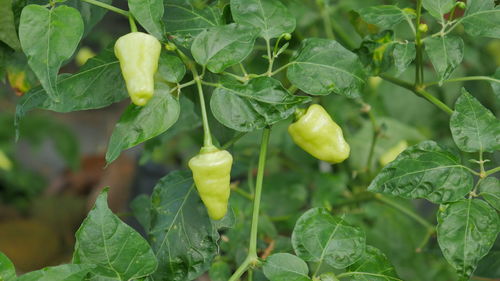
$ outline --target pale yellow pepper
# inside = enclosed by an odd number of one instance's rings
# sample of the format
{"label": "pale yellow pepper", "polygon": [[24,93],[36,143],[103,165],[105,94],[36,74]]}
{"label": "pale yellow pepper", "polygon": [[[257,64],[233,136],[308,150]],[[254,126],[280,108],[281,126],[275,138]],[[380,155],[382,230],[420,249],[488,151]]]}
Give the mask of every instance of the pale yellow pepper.
{"label": "pale yellow pepper", "polygon": [[198,155],[190,159],[188,166],[192,171],[195,184],[199,194],[203,202],[207,209],[209,217],[214,220],[219,220],[223,218],[227,212],[227,208],[230,191],[230,175],[233,158],[229,152],[225,150],[220,150],[212,146],[213,147],[204,147]]}
{"label": "pale yellow pepper", "polygon": [[304,150],[316,158],[331,163],[340,163],[349,157],[350,151],[350,147],[343,137],[342,129],[334,122],[330,116],[322,106],[317,104],[312,104],[303,115],[299,117],[297,121],[291,124],[288,128],[289,133],[295,143]]}
{"label": "pale yellow pepper", "polygon": [[115,55],[119,59],[122,72],[129,95],[133,103],[139,106],[144,106],[152,97],[154,93],[154,75],[158,68],[158,63],[161,50],[161,44],[154,36],[140,32],[133,32],[119,38],[116,42],[114,47]]}

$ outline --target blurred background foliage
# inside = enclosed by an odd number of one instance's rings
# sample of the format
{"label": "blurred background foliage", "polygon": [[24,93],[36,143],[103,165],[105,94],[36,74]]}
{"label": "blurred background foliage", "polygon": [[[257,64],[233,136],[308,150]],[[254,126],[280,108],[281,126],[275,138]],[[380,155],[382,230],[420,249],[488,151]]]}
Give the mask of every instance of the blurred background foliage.
{"label": "blurred background foliage", "polygon": [[[186,167],[187,161],[197,152],[202,141],[201,124],[194,87],[183,89],[181,100],[182,112],[178,122],[165,133],[126,153],[117,161],[104,169],[104,155],[113,127],[129,101],[119,103],[104,109],[62,114],[36,110],[25,118],[20,128],[20,140],[16,142],[14,123],[15,106],[18,98],[38,83],[26,62],[26,57],[0,41],[0,250],[12,259],[18,270],[24,272],[70,260],[74,241],[73,235],[101,188],[107,185],[112,186],[109,205],[128,222],[139,228],[139,224],[131,218],[128,205],[137,194],[150,193],[157,180],[168,172]],[[406,90],[372,76],[363,94],[364,103],[336,95],[315,98],[315,102],[322,104],[343,128],[345,136],[351,147],[351,158],[342,164],[331,166],[318,162],[293,144],[286,131],[291,120],[278,123],[273,127],[264,187],[259,241],[260,255],[291,250],[289,236],[298,217],[310,207],[324,207],[338,214],[347,214],[346,219],[364,227],[367,234],[367,243],[381,249],[393,263],[403,280],[455,280],[455,273],[442,256],[434,237],[422,249],[420,244],[427,232],[412,219],[391,207],[380,203],[365,191],[371,179],[381,167],[380,158],[388,149],[405,140],[410,145],[429,139],[453,146],[448,124],[448,116],[433,105]],[[347,48],[356,51],[372,73],[384,70],[407,81],[413,81],[415,72],[412,66],[402,72],[392,66],[392,57],[384,52],[374,55],[384,40],[404,40],[410,33],[406,25],[398,26],[393,33],[382,33],[378,28],[363,21],[354,10],[374,5],[396,4],[400,7],[415,7],[415,1],[351,0],[281,0],[297,18],[297,26],[287,51],[282,54],[281,60],[286,61],[303,39],[310,37],[333,37]],[[222,234],[221,253],[208,274],[212,280],[227,280],[231,270],[245,258],[250,225],[252,188],[256,171],[260,132],[242,135],[231,149],[235,159],[230,204],[236,218],[236,225]],[[451,76],[490,75],[500,66],[500,39],[470,38],[458,27],[456,31],[465,40],[465,54],[463,62]],[[108,12],[81,43],[80,51],[60,72],[75,73],[86,58],[110,46],[117,37],[128,32],[128,23],[124,18]],[[500,105],[489,83],[482,81],[468,81],[428,89],[451,107],[464,85],[484,105],[498,115]],[[481,264],[475,275],[500,279],[500,240]],[[254,53],[245,60],[248,72],[261,73],[266,69],[265,42],[258,39]],[[210,115],[213,134],[221,144],[234,139],[236,133],[222,126]],[[423,201],[397,200],[402,204],[415,209],[425,217],[433,218],[436,207]],[[382,128],[371,162],[368,158],[373,131],[372,122],[366,112],[368,105]],[[40,0],[13,0],[15,18],[18,23],[21,8],[28,3],[45,3]],[[227,0],[215,1],[189,0],[194,6],[217,5],[223,8]],[[426,81],[439,80],[427,59],[424,70]],[[496,154],[487,156],[493,160],[486,167],[498,166],[500,157]],[[431,30],[438,29],[426,13],[423,20]],[[254,280],[266,280],[258,269],[254,273]],[[126,9],[126,1],[115,1],[114,5]],[[132,205],[141,209],[140,196]],[[278,77],[289,88],[285,74]],[[79,5],[79,0],[67,0],[70,5]],[[325,28],[325,24],[332,25],[333,34]],[[466,159],[472,156],[461,153]]]}

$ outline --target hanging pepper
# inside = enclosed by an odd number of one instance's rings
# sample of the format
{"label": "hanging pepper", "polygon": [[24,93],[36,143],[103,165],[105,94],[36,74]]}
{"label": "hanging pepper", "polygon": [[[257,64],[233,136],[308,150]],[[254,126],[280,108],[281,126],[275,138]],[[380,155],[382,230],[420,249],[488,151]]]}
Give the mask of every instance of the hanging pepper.
{"label": "hanging pepper", "polygon": [[227,150],[220,150],[213,146],[208,147],[203,147],[198,155],[190,159],[188,164],[190,169],[192,170],[194,181],[199,194],[207,209],[210,218],[214,220],[219,220],[224,217],[227,211],[228,200],[230,193],[230,175],[232,163],[232,156]]}
{"label": "hanging pepper", "polygon": [[332,119],[322,106],[313,103],[306,111],[296,111],[296,121],[288,127],[288,131],[293,140],[297,145],[310,154],[318,159],[331,163],[338,163],[342,162],[349,157],[350,149],[348,143],[344,140],[342,130]]}
{"label": "hanging pepper", "polygon": [[140,32],[132,32],[121,37],[116,41],[114,49],[116,56],[120,62],[121,71],[126,83],[127,89],[130,97],[133,103],[139,106],[143,106],[152,98],[154,91],[154,75],[157,71],[159,58],[161,50],[161,44],[154,36]]}

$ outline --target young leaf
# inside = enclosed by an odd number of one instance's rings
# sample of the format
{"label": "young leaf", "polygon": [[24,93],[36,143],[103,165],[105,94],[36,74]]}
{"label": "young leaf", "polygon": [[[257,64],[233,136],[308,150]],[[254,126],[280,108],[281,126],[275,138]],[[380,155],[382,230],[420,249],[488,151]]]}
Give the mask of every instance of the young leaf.
{"label": "young leaf", "polygon": [[496,38],[500,38],[500,7],[495,7],[495,3],[494,0],[477,0],[473,1],[467,1],[467,8],[464,16],[459,20],[464,26],[465,30],[469,35],[474,36],[480,36]]}
{"label": "young leaf", "polygon": [[488,253],[492,246],[500,230],[500,221],[497,212],[482,200],[476,199],[467,199],[446,205],[441,207],[438,213],[437,239],[444,256],[449,263],[454,267],[461,276],[468,278],[474,271],[480,259]]}
{"label": "young leaf", "polygon": [[21,119],[30,111],[36,108],[45,109],[60,112],[68,112],[82,110],[102,108],[124,99],[128,96],[120,69],[119,63],[114,55],[112,50],[109,49],[104,51],[96,57],[92,58],[82,67],[78,73],[71,75],[60,75],[58,81],[58,88],[61,94],[60,102],[56,102],[48,97],[44,89],[40,87],[33,88],[22,97],[19,101],[16,108],[16,127],[18,127]]}
{"label": "young leaf", "polygon": [[107,188],[97,198],[94,208],[90,212],[76,233],[76,242],[73,257],[73,263],[78,264],[93,264],[97,267],[91,271],[94,275],[111,280],[127,281],[149,275],[155,271],[158,265],[154,254],[147,242],[142,236],[129,226],[120,220],[107,206]]}
{"label": "young leaf", "polygon": [[163,80],[167,82],[174,83],[179,83],[183,78],[186,72],[186,68],[184,64],[178,56],[169,55],[164,52],[162,52],[159,59],[158,70],[156,76],[159,80]]}
{"label": "young leaf", "polygon": [[400,43],[396,44],[393,51],[394,62],[397,72],[396,76],[401,74],[406,70],[416,57],[416,53],[415,44],[410,42],[408,43]]}
{"label": "young leaf", "polygon": [[20,20],[19,35],[22,48],[28,58],[28,63],[39,79],[41,84],[46,91],[49,97],[57,102],[60,102],[60,95],[56,83],[59,70],[64,61],[70,58],[74,52],[83,34],[84,24],[80,13],[74,8],[62,5],[49,10],[43,6],[35,5],[28,5],[23,9]]}
{"label": "young leaf", "polygon": [[339,275],[339,277],[345,276],[349,276],[351,281],[363,281],[367,280],[374,281],[403,281],[398,276],[394,267],[388,259],[383,252],[376,248],[371,246],[367,246],[364,254],[361,259],[347,268],[347,272]]}
{"label": "young leaf", "polygon": [[243,61],[252,51],[258,30],[248,26],[233,24],[221,26],[211,28],[201,33],[195,38],[191,47],[191,51],[194,58],[201,65],[206,66],[211,71],[218,74],[228,67]]}
{"label": "young leaf", "polygon": [[160,40],[164,39],[165,32],[163,23],[162,19],[164,12],[163,0],[128,0],[128,4],[130,11],[134,17],[146,30],[146,31],[154,36]]}
{"label": "young leaf", "polygon": [[295,30],[296,21],[286,6],[282,4],[279,0],[231,0],[230,3],[231,12],[235,22],[244,25],[252,26],[260,30],[260,36],[266,40],[279,37],[282,33],[291,33]]}
{"label": "young leaf", "polygon": [[7,256],[1,252],[0,253],[0,280],[5,281],[12,281],[16,279],[16,272],[13,264]]}
{"label": "young leaf", "polygon": [[450,119],[450,126],[453,138],[456,144],[462,151],[469,152],[492,152],[500,149],[500,122],[495,116],[464,89],[462,89],[462,95],[456,100],[455,109]]}
{"label": "young leaf", "polygon": [[325,263],[335,268],[341,269],[353,264],[362,257],[365,251],[365,234],[361,228],[350,225],[341,218],[331,216],[327,210],[322,208],[313,208],[305,213],[298,219],[292,234],[292,245],[297,256],[307,261],[319,263]]}
{"label": "young leaf", "polygon": [[400,23],[404,21],[410,22],[417,15],[414,13],[410,13],[399,8],[399,7],[392,5],[382,5],[378,6],[372,6],[361,9],[357,11],[359,13],[363,20],[371,24],[377,25],[383,29],[387,29],[392,30]]}
{"label": "young leaf", "polygon": [[308,275],[309,271],[308,267],[305,261],[294,255],[287,253],[278,253],[272,255],[267,258],[265,262],[263,267],[264,275],[271,281],[311,281]]}
{"label": "young leaf", "polygon": [[212,112],[217,120],[225,126],[238,131],[252,131],[270,125],[287,118],[293,113],[296,106],[310,100],[308,97],[291,95],[283,87],[279,81],[269,77],[260,77],[249,81],[248,84],[241,84],[233,81],[222,84],[214,90],[210,103]]}
{"label": "young leaf", "polygon": [[67,281],[84,281],[86,276],[93,266],[89,265],[64,264],[59,266],[52,267],[48,267],[35,271],[25,274],[16,279],[16,281],[58,281],[62,280]]}
{"label": "young leaf", "polygon": [[176,171],[170,173],[159,181],[153,190],[151,212],[151,226],[149,234],[153,249],[159,261],[158,270],[152,275],[151,280],[156,281],[185,280],[193,280],[205,272],[209,267],[218,250],[216,243],[218,238],[218,234],[212,225],[205,208],[202,204],[196,192],[190,171]]}
{"label": "young leaf", "polygon": [[303,91],[312,95],[327,95],[332,92],[350,97],[359,97],[362,89],[365,83],[366,76],[363,67],[358,58],[355,54],[349,51],[337,42],[333,40],[314,38],[303,40],[298,52],[292,57],[287,74],[288,79],[296,86]]}
{"label": "young leaf", "polygon": [[480,191],[479,195],[483,197],[491,206],[500,211],[500,180],[496,178],[492,177],[487,177],[481,181],[478,187],[479,193]]}
{"label": "young leaf", "polygon": [[117,159],[122,151],[137,145],[159,135],[164,132],[176,122],[179,116],[180,110],[179,101],[170,94],[170,89],[166,84],[160,83],[156,83],[155,90],[152,100],[142,107],[131,104],[127,108],[116,125],[111,137],[106,155],[106,160],[108,164]]}
{"label": "young leaf", "polygon": [[425,42],[425,49],[434,67],[440,78],[441,82],[449,77],[453,71],[462,61],[464,53],[464,44],[462,38],[457,36],[449,35],[442,37],[442,36],[426,38],[428,39]]}
{"label": "young leaf", "polygon": [[461,199],[473,188],[473,180],[472,176],[466,168],[460,164],[459,158],[450,152],[445,150],[433,141],[424,141],[405,150],[393,161],[383,168],[381,171],[371,183],[367,190],[374,192],[378,192],[406,198],[424,198],[435,203],[453,202]]}
{"label": "young leaf", "polygon": [[15,23],[14,19],[14,15],[12,11],[12,0],[0,0],[0,40],[7,44],[7,45],[13,49],[18,50],[20,49],[20,44],[19,40],[17,36]]}
{"label": "young leaf", "polygon": [[435,18],[441,22],[444,22],[444,14],[445,14],[451,11],[451,10],[455,5],[456,1],[454,0],[423,0],[422,4],[425,9]]}
{"label": "young leaf", "polygon": [[163,18],[166,30],[176,42],[187,48],[191,45],[193,39],[201,32],[208,28],[224,24],[222,23],[222,13],[220,9],[214,6],[203,7],[205,9],[196,9],[189,1],[181,0],[164,0],[165,12]]}

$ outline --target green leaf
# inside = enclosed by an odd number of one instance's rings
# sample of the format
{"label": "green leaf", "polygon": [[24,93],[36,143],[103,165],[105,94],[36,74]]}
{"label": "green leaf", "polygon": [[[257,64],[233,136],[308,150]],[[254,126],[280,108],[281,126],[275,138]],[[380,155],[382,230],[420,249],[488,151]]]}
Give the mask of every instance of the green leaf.
{"label": "green leaf", "polygon": [[206,66],[211,71],[215,73],[220,73],[228,67],[236,64],[244,60],[252,51],[258,30],[252,27],[232,23],[228,25],[213,27],[200,33],[194,40],[191,46],[191,51],[194,58],[201,65]]}
{"label": "green leaf", "polygon": [[60,94],[56,82],[59,69],[64,62],[72,56],[82,37],[84,29],[84,24],[80,13],[74,8],[62,5],[49,10],[42,6],[36,5],[28,5],[23,9],[20,20],[19,35],[22,48],[28,58],[28,63],[39,79],[41,84],[46,91],[50,98],[57,102],[60,101]]}
{"label": "green leaf", "polygon": [[500,180],[496,178],[492,177],[487,177],[480,182],[478,187],[479,193],[479,195],[483,197],[491,206],[500,211]]}
{"label": "green leaf", "polygon": [[130,207],[132,212],[134,216],[144,229],[144,230],[148,231],[150,229],[151,213],[151,199],[149,195],[143,194],[141,194],[134,198],[130,204]]}
{"label": "green leaf", "polygon": [[495,8],[495,4],[494,0],[477,0],[473,1],[467,1],[467,8],[464,16],[459,21],[464,25],[465,30],[469,35],[474,36],[480,36],[496,38],[500,38],[500,7]]}
{"label": "green leaf", "polygon": [[25,274],[16,279],[16,281],[81,281],[86,280],[85,278],[87,274],[94,266],[88,265],[65,264],[53,267],[48,267],[35,271]]}
{"label": "green leaf", "polygon": [[306,212],[298,219],[292,234],[292,243],[294,250],[298,257],[310,262],[325,263],[335,268],[344,268],[354,263],[361,258],[365,250],[365,234],[361,228],[349,225],[344,219],[331,216],[327,210],[322,208],[313,208]]}
{"label": "green leaf", "polygon": [[231,275],[231,268],[228,263],[227,263],[223,261],[215,261],[211,266],[209,272],[209,277],[211,281],[228,281]]}
{"label": "green leaf", "polygon": [[496,80],[497,81],[490,81],[490,83],[494,93],[497,100],[500,100],[500,66],[496,71],[492,78]]}
{"label": "green leaf", "polygon": [[359,97],[366,80],[366,76],[363,67],[358,58],[355,54],[349,51],[337,42],[333,40],[314,38],[310,38],[303,41],[297,53],[292,57],[287,74],[288,79],[296,86],[303,91],[312,95],[327,95],[332,92],[349,97]]}
{"label": "green leaf", "polygon": [[480,259],[488,253],[492,246],[500,230],[500,221],[497,212],[482,200],[474,199],[467,199],[446,205],[441,207],[438,213],[437,239],[444,256],[449,263],[454,267],[461,276],[468,278],[474,271]]}
{"label": "green leaf", "polygon": [[165,29],[163,24],[162,19],[164,12],[163,0],[128,0],[128,4],[130,11],[134,17],[141,25],[146,31],[154,36],[160,40],[164,39]]}
{"label": "green leaf", "polygon": [[295,19],[289,11],[287,7],[278,0],[230,0],[230,6],[232,15],[236,23],[252,26],[260,30],[260,36],[266,40],[279,37],[282,33],[290,33],[294,31],[296,23]]}
{"label": "green leaf", "polygon": [[347,268],[347,272],[340,275],[341,276],[350,276],[351,281],[402,281],[398,276],[394,267],[383,252],[378,249],[371,246],[367,246],[364,254],[361,259]]}
{"label": "green leaf", "polygon": [[184,64],[178,56],[169,55],[164,52],[162,52],[160,56],[157,74],[158,80],[163,80],[167,82],[174,83],[179,83],[183,78],[186,72],[186,68]]}
{"label": "green leaf", "polygon": [[7,256],[1,252],[0,253],[0,280],[5,281],[13,281],[16,277],[16,273],[15,268],[13,264]]}
{"label": "green leaf", "polygon": [[469,152],[492,152],[500,149],[500,122],[493,114],[463,88],[462,95],[456,100],[455,109],[450,119],[450,126],[453,138],[456,144],[462,151]]}
{"label": "green leaf", "polygon": [[178,43],[188,48],[191,44],[193,39],[201,32],[208,28],[224,24],[222,23],[222,12],[218,7],[210,6],[200,9],[195,8],[192,4],[184,0],[164,0],[165,12],[163,18],[165,25],[166,31],[171,34],[172,38]]}
{"label": "green leaf", "polygon": [[160,83],[156,83],[155,88],[155,92],[151,101],[144,106],[137,106],[133,104],[129,105],[116,125],[111,137],[106,155],[106,160],[108,164],[117,159],[122,151],[137,145],[163,133],[175,123],[179,117],[180,109],[179,101],[170,94],[170,89],[166,84]]}
{"label": "green leaf", "polygon": [[371,24],[377,25],[383,29],[387,29],[391,30],[395,29],[398,24],[404,21],[410,22],[416,15],[415,13],[411,13],[403,10],[396,6],[392,5],[381,5],[379,6],[372,6],[361,9],[357,11],[359,13],[363,20]]}
{"label": "green leaf", "polygon": [[465,195],[469,193],[473,186],[473,180],[472,176],[466,168],[460,164],[460,159],[450,152],[445,150],[433,141],[425,141],[410,147],[404,151],[393,161],[384,167],[381,171],[371,183],[367,190],[374,192],[378,192],[406,198],[424,198],[435,203],[453,202],[462,199]]}
{"label": "green leaf", "polygon": [[2,41],[12,48],[12,49],[19,50],[21,46],[16,32],[16,28],[14,19],[14,15],[12,9],[12,0],[0,0],[0,41]]}
{"label": "green leaf", "polygon": [[59,112],[67,112],[101,108],[122,100],[128,97],[118,61],[114,55],[113,51],[108,49],[104,51],[96,57],[90,59],[81,69],[78,73],[71,75],[60,75],[58,82],[58,90],[62,93],[60,102],[56,102],[48,97],[44,89],[40,87],[33,88],[19,99],[16,109],[16,127],[18,127],[21,119],[30,111],[36,108],[44,109]]}
{"label": "green leaf", "polygon": [[389,29],[378,34],[370,35],[364,38],[359,48],[355,50],[358,55],[360,60],[365,66],[365,72],[373,76],[375,76],[388,70],[393,66],[393,50],[396,43],[394,40],[394,32]]}
{"label": "green leaf", "polygon": [[235,81],[231,81],[222,84],[214,90],[210,103],[212,112],[217,120],[225,126],[238,131],[251,131],[262,128],[288,118],[294,111],[296,106],[310,100],[308,97],[291,95],[281,84],[278,80],[268,77],[260,77],[249,81],[248,84],[241,84]]}
{"label": "green leaf", "polygon": [[194,186],[190,171],[176,171],[170,173],[159,181],[155,187],[152,195],[150,239],[153,249],[159,261],[159,268],[151,277],[151,281],[190,280],[195,279],[207,270],[218,251],[216,243],[218,236],[207,214],[206,210],[198,196]]}
{"label": "green leaf", "polygon": [[444,22],[444,18],[443,15],[451,11],[451,9],[455,6],[456,2],[455,0],[423,0],[422,3],[423,7],[435,18],[439,20],[440,22]]}
{"label": "green leaf", "polygon": [[267,258],[263,266],[263,270],[266,277],[271,281],[308,281],[313,280],[308,277],[309,270],[305,261],[294,255],[287,253],[279,253],[271,255]]}
{"label": "green leaf", "polygon": [[407,42],[409,43],[401,43],[395,44],[393,52],[394,62],[396,69],[396,74],[397,76],[401,74],[406,70],[416,57],[416,53],[415,44],[411,42]]}
{"label": "green leaf", "polygon": [[447,79],[451,74],[456,67],[461,63],[464,55],[464,45],[463,41],[460,37],[452,35],[447,36],[443,37],[440,36],[427,38],[425,42],[425,49],[434,67],[440,78],[440,82]]}
{"label": "green leaf", "polygon": [[126,281],[146,276],[154,272],[158,265],[153,252],[148,244],[140,234],[123,222],[108,208],[107,201],[107,195],[108,189],[105,189],[96,200],[95,205],[81,225],[76,234],[76,243],[72,261],[76,264],[95,264],[96,268],[92,270],[92,274],[111,280],[121,280]]}
{"label": "green leaf", "polygon": [[[89,34],[89,33],[96,24],[101,21],[104,16],[108,10],[102,8],[98,6],[87,3],[80,0],[69,0],[64,2],[67,6],[73,7],[79,11],[82,17],[85,26],[84,33],[84,37]],[[113,0],[98,0],[105,4],[111,4]]]}
{"label": "green leaf", "polygon": [[492,248],[489,252],[485,257],[481,259],[474,274],[475,276],[479,276],[489,278],[500,278],[500,237],[498,237]]}

